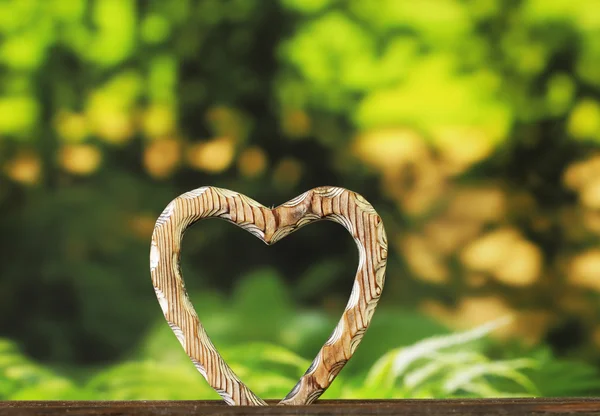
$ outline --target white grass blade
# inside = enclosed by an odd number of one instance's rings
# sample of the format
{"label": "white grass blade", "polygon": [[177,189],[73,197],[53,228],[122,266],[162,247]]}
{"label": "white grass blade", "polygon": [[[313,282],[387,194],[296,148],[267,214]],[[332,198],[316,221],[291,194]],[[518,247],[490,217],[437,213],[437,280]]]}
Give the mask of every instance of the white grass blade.
{"label": "white grass blade", "polygon": [[394,359],[392,367],[392,375],[396,378],[406,371],[411,363],[436,351],[446,348],[458,345],[462,345],[472,341],[480,339],[497,329],[510,323],[512,319],[511,315],[487,323],[473,329],[467,331],[449,335],[428,338],[402,350]]}

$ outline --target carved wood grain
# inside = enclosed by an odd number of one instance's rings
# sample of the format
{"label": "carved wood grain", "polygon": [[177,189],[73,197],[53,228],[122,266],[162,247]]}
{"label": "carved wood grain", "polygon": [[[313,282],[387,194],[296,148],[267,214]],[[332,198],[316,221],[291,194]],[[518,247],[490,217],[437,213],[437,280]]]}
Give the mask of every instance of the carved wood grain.
{"label": "carved wood grain", "polygon": [[214,187],[202,187],[179,196],[168,204],[157,220],[151,241],[150,264],[152,282],[160,305],[167,321],[184,349],[198,370],[229,405],[254,405],[263,406],[267,403],[255,395],[238,377],[220,356],[203,327],[187,294],[180,268],[180,254],[183,235],[186,229],[201,219],[212,218],[224,219],[250,232],[268,245],[273,244],[301,227],[320,220],[334,221],[345,227],[355,240],[359,253],[359,264],[350,298],[339,322],[306,372],[290,392],[279,404],[286,405],[305,405],[316,401],[328,387],[355,351],[368,327],[383,289],[387,256],[387,239],[382,220],[370,204],[359,194],[339,187],[321,187],[313,189],[273,209],[268,208],[242,194],[228,190]]}

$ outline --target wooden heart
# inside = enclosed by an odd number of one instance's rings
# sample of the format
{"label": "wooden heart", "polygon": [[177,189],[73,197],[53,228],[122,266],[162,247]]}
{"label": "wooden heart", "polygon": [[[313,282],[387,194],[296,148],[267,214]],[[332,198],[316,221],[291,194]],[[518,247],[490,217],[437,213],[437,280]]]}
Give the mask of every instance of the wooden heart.
{"label": "wooden heart", "polygon": [[370,204],[359,194],[337,187],[320,187],[311,190],[272,210],[240,193],[214,187],[202,187],[179,196],[168,204],[157,220],[151,241],[150,264],[152,281],[160,306],[172,330],[197,369],[229,405],[267,405],[264,401],[255,395],[236,375],[219,354],[206,333],[187,294],[179,264],[182,238],[185,230],[198,220],[208,218],[220,218],[242,227],[269,245],[274,243],[303,226],[319,220],[331,220],[344,226],[354,238],[359,250],[359,264],[350,298],[339,322],[304,375],[290,392],[279,404],[288,405],[311,404],[325,391],[355,351],[368,327],[384,286],[387,252],[387,239],[382,220]]}

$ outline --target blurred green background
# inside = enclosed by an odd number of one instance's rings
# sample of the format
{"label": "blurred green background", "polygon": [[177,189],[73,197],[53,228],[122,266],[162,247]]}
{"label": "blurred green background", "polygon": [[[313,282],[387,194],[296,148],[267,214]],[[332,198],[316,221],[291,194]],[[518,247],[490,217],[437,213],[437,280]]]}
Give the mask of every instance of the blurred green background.
{"label": "blurred green background", "polygon": [[[149,279],[149,244],[154,222],[167,203],[179,194],[207,184],[237,190],[267,205],[278,205],[315,186],[337,185],[365,195],[384,219],[390,243],[386,289],[366,339],[324,398],[553,396],[600,395],[600,3],[594,0],[237,0],[0,0],[0,246],[0,399],[218,399],[187,358],[163,318]],[[327,223],[306,227],[273,247],[266,247],[249,234],[221,221],[206,221],[186,233],[182,266],[187,286],[209,335],[253,391],[266,398],[283,397],[302,375],[344,309],[358,260],[354,242],[339,225]]]}

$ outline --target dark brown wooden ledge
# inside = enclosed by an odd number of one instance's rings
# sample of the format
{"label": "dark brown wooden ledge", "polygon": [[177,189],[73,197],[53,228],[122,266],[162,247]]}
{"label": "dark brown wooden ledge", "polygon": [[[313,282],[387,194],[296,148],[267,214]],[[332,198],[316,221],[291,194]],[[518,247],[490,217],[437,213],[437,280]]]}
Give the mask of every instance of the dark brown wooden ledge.
{"label": "dark brown wooden ledge", "polygon": [[[437,400],[323,400],[309,406],[238,407],[226,405],[219,401],[8,401],[0,402],[0,415],[87,415],[115,416],[130,415],[263,415],[359,415],[462,416],[507,415],[515,416],[544,415],[550,416],[565,415],[600,415],[600,398],[544,398],[536,399],[524,398],[518,399]],[[267,401],[275,405],[277,401]]]}

